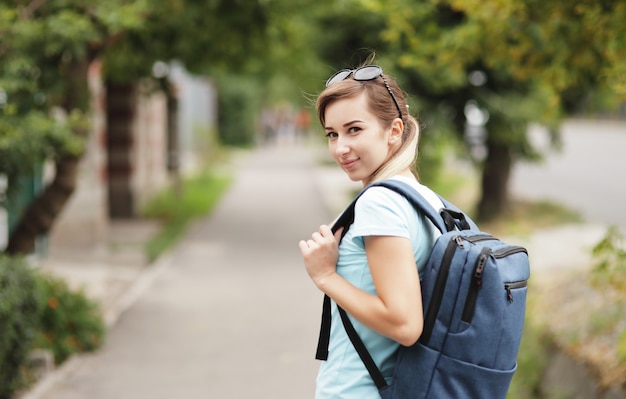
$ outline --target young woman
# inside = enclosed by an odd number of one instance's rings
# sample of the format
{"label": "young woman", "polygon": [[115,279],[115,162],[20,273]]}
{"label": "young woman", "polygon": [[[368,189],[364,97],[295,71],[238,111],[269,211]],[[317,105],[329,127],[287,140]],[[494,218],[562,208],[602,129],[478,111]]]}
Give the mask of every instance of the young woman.
{"label": "young woman", "polygon": [[[366,191],[357,201],[354,222],[342,240],[340,230],[333,235],[330,226],[324,225],[307,240],[300,241],[299,246],[307,272],[317,287],[332,299],[332,322],[328,359],[321,365],[317,379],[316,399],[355,398],[359,399],[380,398],[378,391],[347,335],[337,310],[337,304],[348,313],[355,328],[387,381],[391,383],[397,350],[400,345],[413,345],[421,335],[423,325],[419,272],[424,266],[438,232],[425,217],[417,213],[407,200],[399,194],[381,187],[375,187]],[[326,133],[330,154],[352,181],[362,181],[363,186],[383,179],[398,179],[408,182],[438,210],[444,206],[434,193],[419,183],[414,171],[419,133],[418,123],[411,115],[403,93],[393,79],[385,75],[379,66],[367,65],[354,70],[342,70],[331,77],[317,100],[318,117]]]}

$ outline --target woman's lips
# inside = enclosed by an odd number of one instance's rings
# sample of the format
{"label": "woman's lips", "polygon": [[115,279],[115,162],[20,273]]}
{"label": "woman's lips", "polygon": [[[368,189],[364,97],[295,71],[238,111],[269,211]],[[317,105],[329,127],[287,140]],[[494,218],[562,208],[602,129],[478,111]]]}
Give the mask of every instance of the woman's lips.
{"label": "woman's lips", "polygon": [[345,169],[350,169],[355,165],[358,160],[359,159],[355,159],[353,160],[345,161],[341,163],[341,166]]}

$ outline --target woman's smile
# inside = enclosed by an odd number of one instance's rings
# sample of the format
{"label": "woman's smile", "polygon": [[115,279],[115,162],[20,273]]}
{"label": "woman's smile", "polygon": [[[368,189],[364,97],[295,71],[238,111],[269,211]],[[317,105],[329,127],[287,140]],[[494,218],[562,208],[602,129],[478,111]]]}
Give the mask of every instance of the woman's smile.
{"label": "woman's smile", "polygon": [[341,164],[342,168],[348,170],[354,167],[356,164],[358,160],[359,159],[350,159],[352,160],[342,161]]}

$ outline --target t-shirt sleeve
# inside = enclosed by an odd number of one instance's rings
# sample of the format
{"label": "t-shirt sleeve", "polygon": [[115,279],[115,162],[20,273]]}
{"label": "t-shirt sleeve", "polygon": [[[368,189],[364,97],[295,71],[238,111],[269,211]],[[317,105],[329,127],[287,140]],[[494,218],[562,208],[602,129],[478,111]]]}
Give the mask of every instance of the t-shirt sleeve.
{"label": "t-shirt sleeve", "polygon": [[358,200],[355,207],[355,215],[354,224],[349,228],[352,230],[354,237],[373,236],[396,236],[410,238],[408,223],[410,219],[410,213],[414,211],[409,202],[401,195],[388,189],[380,187],[374,187],[367,190]]}

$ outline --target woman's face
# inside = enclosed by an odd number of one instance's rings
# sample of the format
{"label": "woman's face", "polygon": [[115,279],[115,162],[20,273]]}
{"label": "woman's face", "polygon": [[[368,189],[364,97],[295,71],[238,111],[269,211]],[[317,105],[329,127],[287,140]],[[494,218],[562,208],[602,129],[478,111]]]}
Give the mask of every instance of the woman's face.
{"label": "woman's face", "polygon": [[352,181],[362,181],[368,179],[387,161],[390,156],[393,141],[397,139],[392,134],[392,128],[384,129],[377,117],[369,111],[366,95],[364,93],[355,97],[336,100],[327,106],[325,112],[325,129],[328,140],[330,154],[338,165],[344,170]]}

